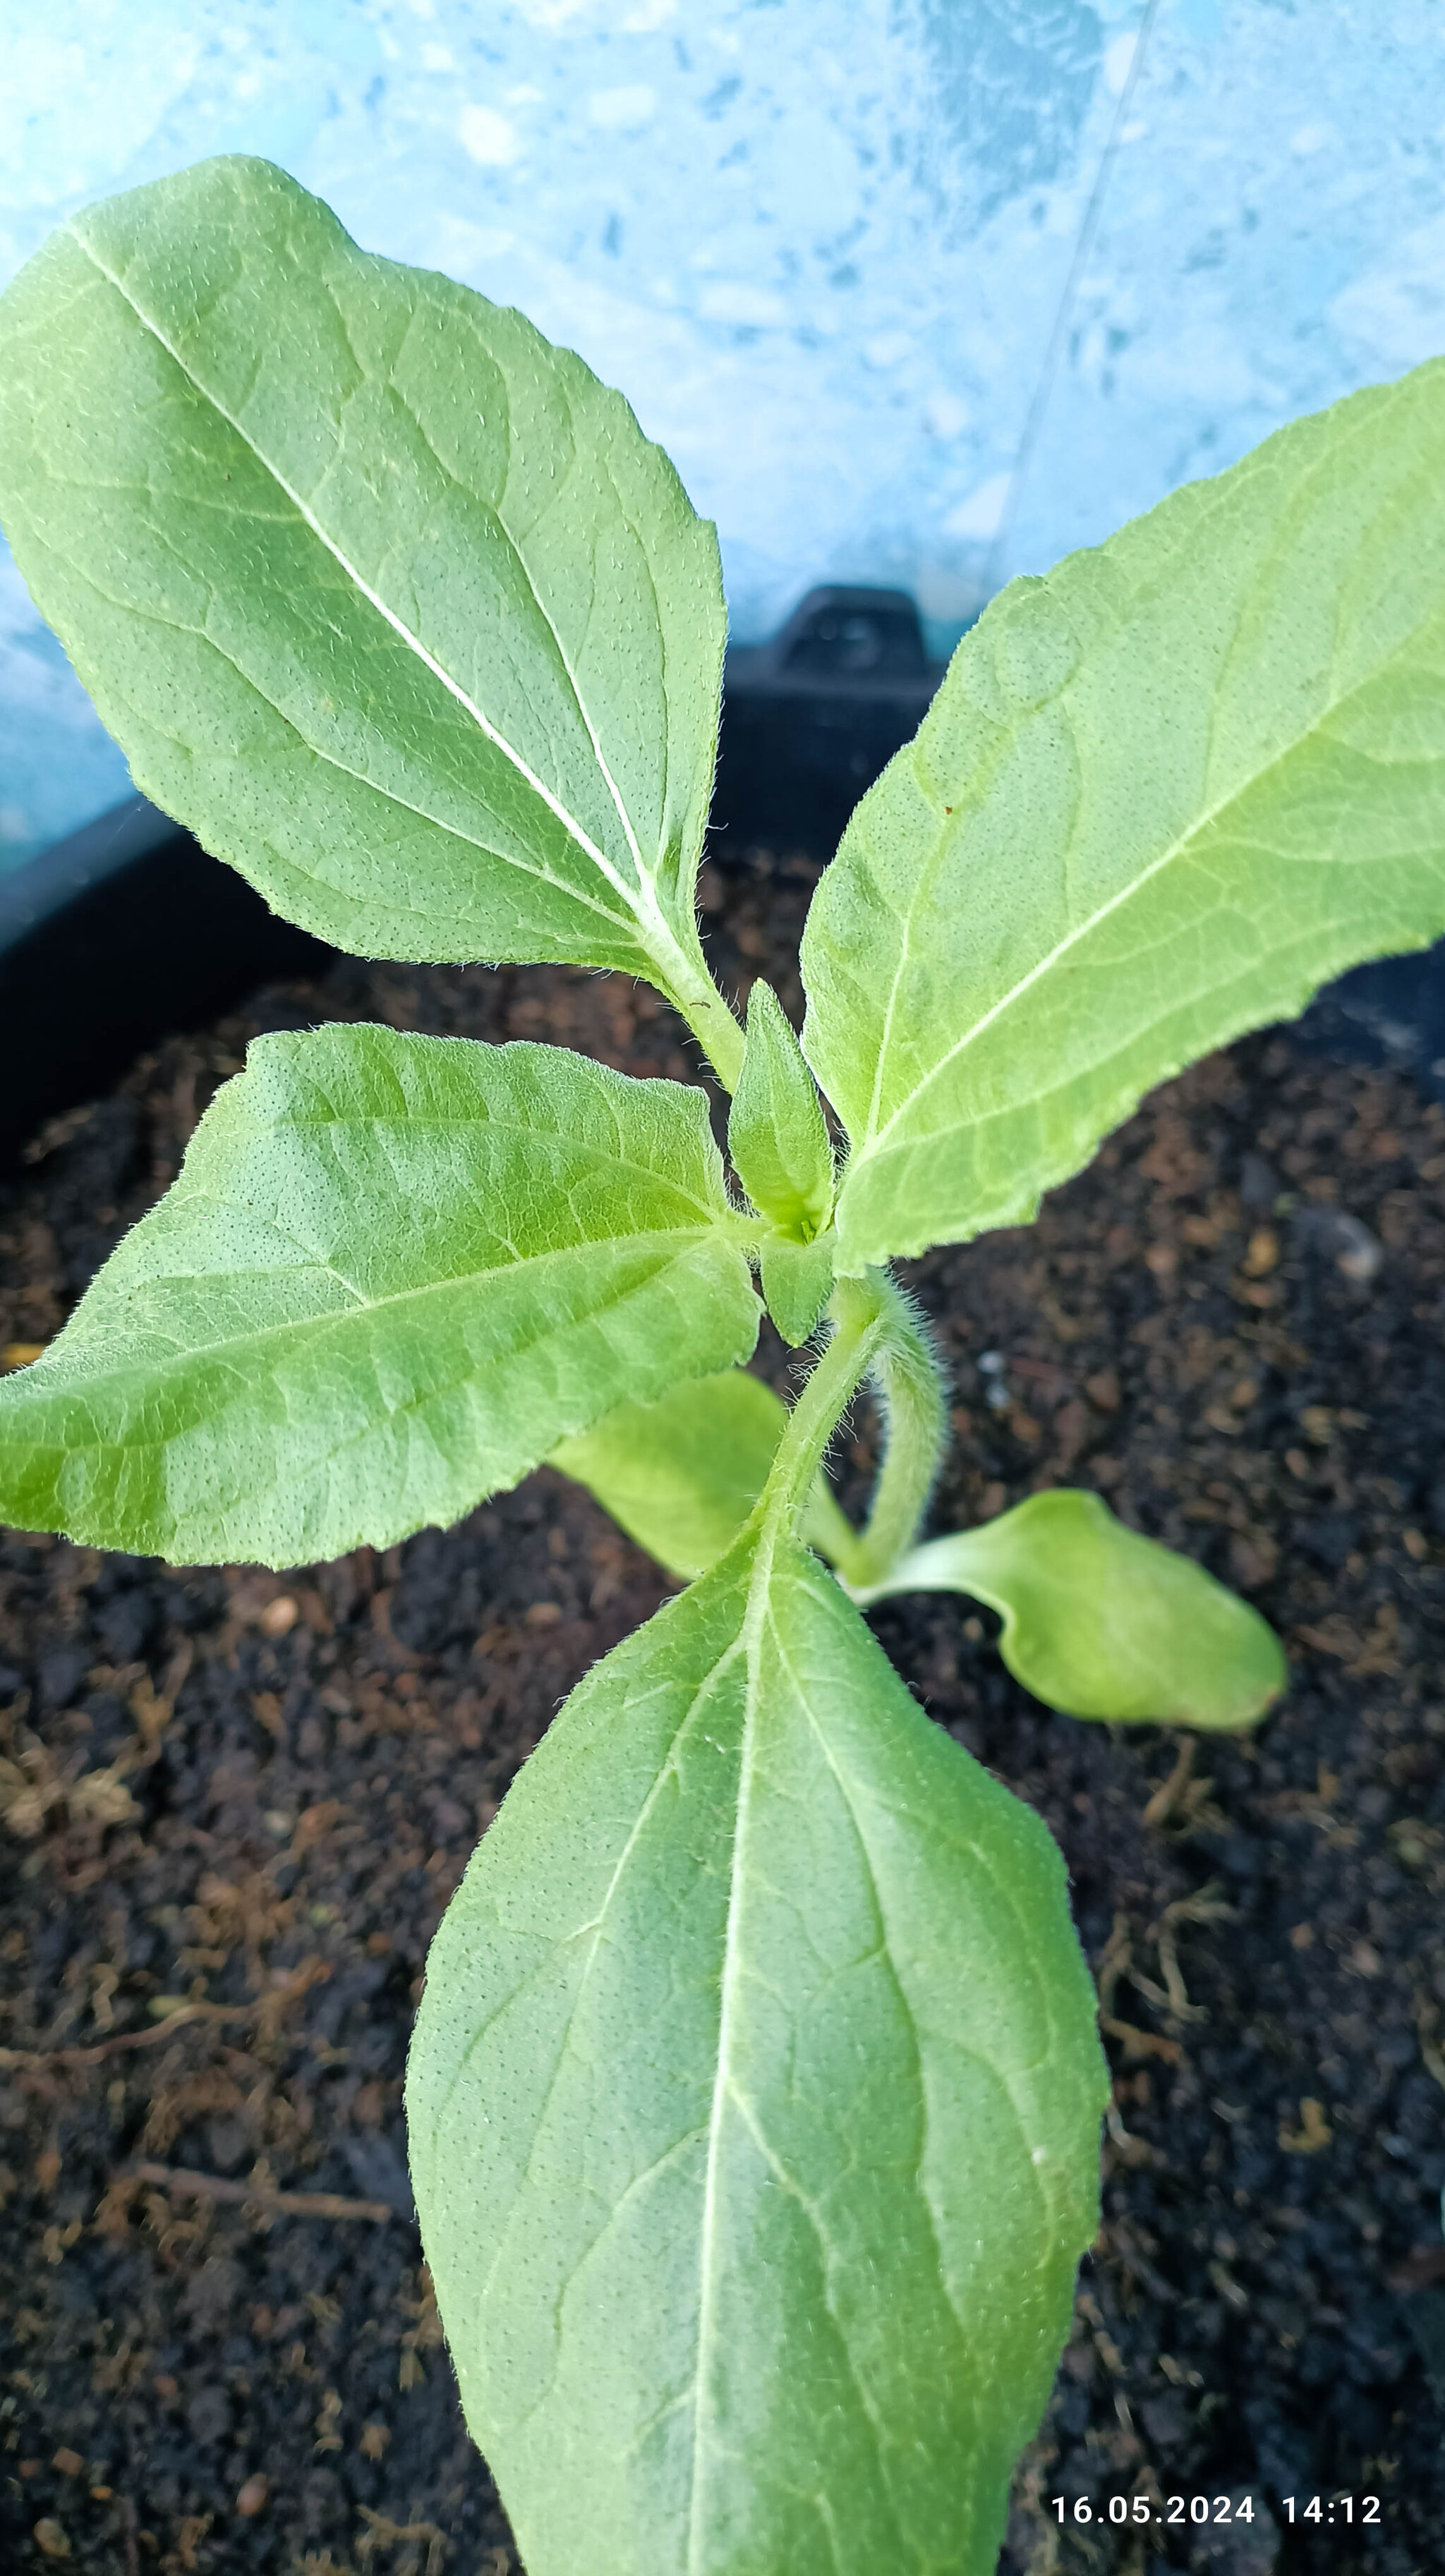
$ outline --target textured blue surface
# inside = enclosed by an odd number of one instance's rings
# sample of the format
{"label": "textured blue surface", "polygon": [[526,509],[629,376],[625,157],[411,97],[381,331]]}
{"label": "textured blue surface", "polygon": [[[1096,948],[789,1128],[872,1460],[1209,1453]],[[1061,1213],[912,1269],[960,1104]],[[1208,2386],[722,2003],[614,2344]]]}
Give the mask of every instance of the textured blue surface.
{"label": "textured blue surface", "polygon": [[[0,0],[0,283],[74,206],[222,149],[266,153],[327,197],[366,246],[444,269],[528,314],[624,389],[720,530],[736,635],[756,639],[817,579],[899,582],[914,590],[940,646],[999,581],[1100,537],[1182,480],[1219,469],[1280,422],[1445,347],[1445,10],[1431,0],[866,0],[521,0],[507,8],[466,0],[55,0],[42,12]],[[126,773],[0,552],[0,866],[124,793]]]}

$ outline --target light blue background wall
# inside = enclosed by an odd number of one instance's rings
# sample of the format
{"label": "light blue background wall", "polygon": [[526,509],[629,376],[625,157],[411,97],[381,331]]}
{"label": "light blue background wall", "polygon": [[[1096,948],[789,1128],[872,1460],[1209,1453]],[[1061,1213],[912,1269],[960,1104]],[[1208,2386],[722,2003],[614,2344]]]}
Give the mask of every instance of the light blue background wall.
{"label": "light blue background wall", "polygon": [[[327,197],[366,246],[442,268],[526,312],[624,389],[720,530],[736,635],[756,639],[817,579],[901,582],[915,592],[941,646],[1000,580],[1100,537],[1183,479],[1219,469],[1283,420],[1445,348],[1445,9],[1435,0],[717,0],[99,0],[0,1],[0,283],[74,205],[220,150],[263,152]],[[124,793],[126,773],[0,552],[0,862],[17,859]]]}

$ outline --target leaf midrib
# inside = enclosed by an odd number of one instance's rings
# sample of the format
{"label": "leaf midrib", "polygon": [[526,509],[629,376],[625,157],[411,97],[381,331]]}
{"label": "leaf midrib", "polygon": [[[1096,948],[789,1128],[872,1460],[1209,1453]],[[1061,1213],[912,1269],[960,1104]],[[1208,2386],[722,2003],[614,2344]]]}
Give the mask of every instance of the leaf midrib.
{"label": "leaf midrib", "polygon": [[[650,1231],[583,1240],[479,1271],[461,1273],[369,1300],[332,1266],[319,1261],[292,1275],[325,1275],[335,1278],[358,1302],[333,1312],[269,1324],[207,1342],[189,1342],[175,1347],[179,1359],[212,1360],[284,1337],[303,1338],[336,1330],[391,1308],[447,1291],[476,1289],[490,1281],[516,1279],[518,1272],[531,1273],[547,1264],[615,1248],[662,1246],[675,1256],[709,1240],[714,1235],[741,1256],[743,1246],[723,1225]],[[143,1377],[172,1363],[167,1359],[133,1360],[102,1369],[90,1366],[82,1344],[74,1353],[74,1365],[84,1368],[86,1389],[97,1389],[116,1379]],[[276,1276],[268,1272],[217,1272],[162,1275],[122,1288],[120,1295],[137,1297],[152,1289]],[[13,1386],[63,1394],[74,1382],[70,1375],[71,1352],[54,1345],[55,1380],[49,1389],[37,1373],[47,1367],[44,1359],[12,1377]],[[115,1331],[116,1319],[110,1319],[106,1330]],[[516,1355],[499,1351],[497,1360]]]}
{"label": "leaf midrib", "polygon": [[738,1642],[744,1656],[745,1683],[740,1731],[735,1828],[731,1855],[719,1990],[717,2060],[708,2123],[708,2144],[699,2227],[699,2291],[696,2369],[694,2383],[686,2576],[707,2576],[703,2557],[705,2504],[701,2471],[705,2414],[710,2386],[709,2351],[715,2338],[717,2166],[725,2103],[737,2091],[730,2066],[740,1942],[739,1930],[756,1735],[759,1652],[763,1627],[767,1619],[777,1532],[768,1524],[761,1534],[750,1573],[745,1611]]}
{"label": "leaf midrib", "polygon": [[[523,1116],[497,1117],[487,1114],[413,1114],[407,1108],[399,1112],[358,1115],[342,1112],[332,1116],[286,1113],[264,1124],[257,1122],[249,1133],[257,1141],[297,1131],[331,1138],[339,1128],[375,1136],[378,1130],[391,1130],[406,1138],[428,1128],[447,1132],[467,1130],[528,1146],[553,1146],[590,1161],[594,1172],[635,1180],[655,1192],[668,1191],[694,1209],[704,1229],[734,1230],[750,1238],[758,1232],[760,1224],[729,1209],[724,1199],[711,1203],[673,1174],[635,1160],[607,1146],[569,1135],[564,1126],[535,1127]],[[166,1201],[171,1208],[205,1202],[226,1211],[238,1209],[238,1202],[200,1183],[187,1189],[184,1173]],[[625,1235],[578,1236],[575,1243],[630,1240],[633,1228]],[[700,1137],[689,1137],[686,1144],[713,1151],[705,1130]],[[688,1086],[675,1086],[686,1100],[702,1096]],[[602,1070],[585,1059],[578,1059],[584,1075]],[[657,1225],[644,1231],[662,1235],[676,1229]],[[473,1047],[480,1042],[455,1039],[439,1042]],[[548,1251],[568,1250],[571,1244],[547,1246]]]}
{"label": "leaf midrib", "polygon": [[[642,865],[633,830],[552,621],[543,608],[542,613],[602,774],[619,813],[630,848],[637,857],[639,880],[636,896],[609,859],[559,797],[540,779],[517,749],[362,575],[277,467],[263,452],[211,387],[204,385],[155,318],[143,310],[121,279],[72,225],[71,234],[81,251],[204,400],[231,429],[365,599],[464,710],[546,806],[627,907],[628,914],[641,930],[638,896],[664,929],[650,872]],[[538,597],[529,571],[508,532],[508,544],[525,573],[534,599]]]}
{"label": "leaf midrib", "polygon": [[[633,825],[604,753],[598,733],[554,619],[539,590],[526,554],[508,525],[502,505],[485,501],[455,475],[435,444],[418,411],[392,371],[386,387],[406,413],[431,460],[453,490],[465,492],[501,531],[511,556],[521,572],[538,613],[549,634],[623,830],[641,887],[648,884],[651,874],[645,864]],[[352,341],[350,326],[334,290],[330,297],[361,381],[373,383]],[[614,476],[608,477],[623,523],[634,537],[639,533],[627,518]],[[575,438],[576,416],[569,392],[559,388]],[[417,307],[412,307],[397,353],[398,359],[416,321]],[[656,607],[656,592],[649,562],[647,567]],[[663,631],[659,614],[659,640]]]}

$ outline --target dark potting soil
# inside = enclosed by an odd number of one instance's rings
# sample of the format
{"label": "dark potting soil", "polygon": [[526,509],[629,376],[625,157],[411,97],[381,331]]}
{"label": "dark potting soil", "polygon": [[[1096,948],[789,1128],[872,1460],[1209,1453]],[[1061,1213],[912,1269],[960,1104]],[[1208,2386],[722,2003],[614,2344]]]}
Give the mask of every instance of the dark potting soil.
{"label": "dark potting soil", "polygon": [[[1216,1056],[1158,1093],[1038,1222],[913,1267],[954,1378],[956,1442],[936,1507],[947,1526],[1061,1481],[1097,1487],[1127,1520],[1194,1554],[1257,1601],[1289,1642],[1293,1688],[1253,1742],[1088,1727],[1044,1712],[1001,1669],[987,1618],[942,1598],[886,1606],[876,1628],[931,1714],[1040,1810],[1066,1850],[1117,2077],[1105,2151],[1105,2210],[1049,2416],[1016,2481],[1009,2571],[1435,2572],[1445,2563],[1445,1922],[1445,1686],[1439,1667],[1445,1584],[1445,1114],[1396,1076],[1323,1065],[1271,1034]],[[0,2564],[121,2576],[255,2570],[274,2576],[506,2576],[516,2558],[486,2472],[466,2438],[411,2215],[402,2130],[403,2059],[428,1940],[478,1833],[569,1687],[664,1596],[664,1579],[579,1490],[545,1471],[449,1531],[294,1574],[180,1569],[20,1535],[0,1543]],[[354,1016],[447,1033],[555,1039],[638,1073],[689,1074],[693,1055],[662,1006],[620,981],[558,971],[426,971],[346,964],[140,1062],[111,1098],[52,1124],[0,1198],[0,1344],[45,1343],[112,1244],[172,1178],[197,1115],[257,1029]],[[707,888],[721,972],[739,989],[766,967],[796,1013],[795,945],[814,870],[754,862]],[[846,1500],[860,1501],[872,1456],[866,1411],[840,1461]],[[1253,2521],[1190,2522],[1189,2499],[1249,2498]],[[1111,2525],[1108,2501],[1139,2496],[1158,2521]],[[769,1336],[762,1362],[783,1383],[790,1360]]]}

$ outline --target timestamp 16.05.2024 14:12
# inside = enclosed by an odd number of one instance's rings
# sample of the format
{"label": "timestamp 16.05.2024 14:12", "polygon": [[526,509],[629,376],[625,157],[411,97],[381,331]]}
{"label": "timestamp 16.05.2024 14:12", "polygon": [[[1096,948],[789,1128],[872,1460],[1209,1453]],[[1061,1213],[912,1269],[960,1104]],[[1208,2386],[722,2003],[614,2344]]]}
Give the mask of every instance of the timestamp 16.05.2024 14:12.
{"label": "timestamp 16.05.2024 14:12", "polygon": [[[1117,2494],[1096,2505],[1087,2498],[1050,2497],[1048,2501],[1059,2522],[1149,2525],[1253,2523],[1256,2500],[1250,2495],[1168,2495],[1157,2498],[1138,2493],[1129,2495]],[[1381,2498],[1342,2492],[1332,2496],[1281,2496],[1280,2507],[1287,2524],[1374,2524],[1381,2520]]]}

